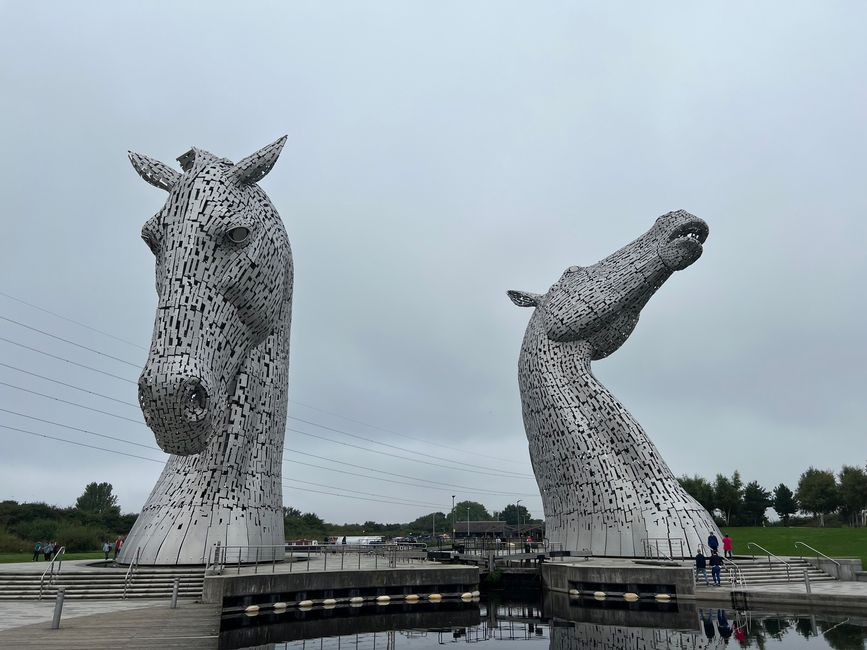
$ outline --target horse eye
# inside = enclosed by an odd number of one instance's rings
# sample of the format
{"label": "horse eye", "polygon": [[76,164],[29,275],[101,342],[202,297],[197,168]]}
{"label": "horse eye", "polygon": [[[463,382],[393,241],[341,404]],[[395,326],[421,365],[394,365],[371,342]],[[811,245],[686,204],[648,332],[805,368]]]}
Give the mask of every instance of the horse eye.
{"label": "horse eye", "polygon": [[244,243],[248,239],[250,232],[248,228],[242,226],[238,226],[229,230],[226,234],[226,236],[232,243],[239,244]]}

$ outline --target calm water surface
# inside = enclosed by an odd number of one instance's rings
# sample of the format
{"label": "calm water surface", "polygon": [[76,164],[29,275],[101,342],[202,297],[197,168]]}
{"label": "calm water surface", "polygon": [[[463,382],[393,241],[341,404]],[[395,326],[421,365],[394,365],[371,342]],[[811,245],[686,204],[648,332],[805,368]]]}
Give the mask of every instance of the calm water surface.
{"label": "calm water surface", "polygon": [[429,650],[455,644],[483,644],[491,650],[685,650],[728,647],[856,650],[867,650],[867,617],[801,612],[738,611],[730,606],[699,607],[689,604],[580,603],[562,594],[524,594],[516,597],[496,596],[469,603],[455,602],[377,605],[296,611],[252,617],[241,615],[224,617],[221,633],[221,649],[328,650]]}

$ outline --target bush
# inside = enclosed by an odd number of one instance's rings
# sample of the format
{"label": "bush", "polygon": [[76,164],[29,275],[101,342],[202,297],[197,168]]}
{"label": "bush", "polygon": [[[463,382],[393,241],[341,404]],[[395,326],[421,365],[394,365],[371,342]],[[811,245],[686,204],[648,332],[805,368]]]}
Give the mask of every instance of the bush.
{"label": "bush", "polygon": [[66,547],[67,552],[77,552],[98,550],[106,537],[104,533],[96,528],[73,524],[66,524],[58,527],[54,539],[59,544]]}
{"label": "bush", "polygon": [[15,528],[15,534],[20,537],[33,543],[37,541],[47,542],[54,539],[58,527],[58,523],[56,519],[41,518],[19,523]]}
{"label": "bush", "polygon": [[32,551],[33,544],[21,539],[4,528],[0,528],[0,552],[20,553]]}

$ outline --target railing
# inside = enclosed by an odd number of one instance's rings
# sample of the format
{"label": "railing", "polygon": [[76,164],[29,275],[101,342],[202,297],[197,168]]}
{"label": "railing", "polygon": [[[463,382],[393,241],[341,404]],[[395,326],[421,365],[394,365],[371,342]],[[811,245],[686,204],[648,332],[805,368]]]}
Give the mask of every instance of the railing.
{"label": "railing", "polygon": [[[687,557],[684,553],[685,542],[683,538],[652,538],[648,537],[642,539],[643,550],[645,558],[665,558],[671,560],[675,557]],[[667,547],[668,553],[663,551]],[[675,553],[675,547],[678,551],[678,554]],[[662,543],[662,549],[659,547]]]}
{"label": "railing", "polygon": [[[735,562],[722,557],[723,565],[727,567],[729,574],[731,585],[739,584],[746,587],[746,580],[739,566]],[[732,570],[733,567],[734,573]]]}
{"label": "railing", "polygon": [[122,599],[126,599],[128,590],[134,578],[136,570],[138,566],[140,558],[140,546],[136,550],[133,560],[131,561],[124,578],[124,585]]}
{"label": "railing", "polygon": [[61,571],[63,558],[66,552],[65,545],[58,550],[53,555],[49,565],[42,574],[40,580],[39,601],[42,597],[46,576],[48,576],[48,585],[53,584],[55,575],[54,566],[57,561],[57,569],[56,573],[59,577]]}
{"label": "railing", "polygon": [[[797,546],[802,546],[816,553],[817,568],[818,566],[818,559],[820,555],[826,559],[832,562],[839,568],[841,567],[840,563],[836,560],[830,557],[819,551],[813,547],[805,543],[797,540],[794,544],[797,550]],[[803,560],[803,554],[799,557]]]}
{"label": "railing", "polygon": [[[771,565],[771,557],[775,558],[786,567],[787,582],[791,581],[790,570],[790,564],[782,558],[772,553],[763,547],[756,543],[752,542],[748,542],[747,545],[748,548],[758,548],[766,554],[768,558],[769,568]],[[755,561],[755,553],[753,553],[753,558]]]}

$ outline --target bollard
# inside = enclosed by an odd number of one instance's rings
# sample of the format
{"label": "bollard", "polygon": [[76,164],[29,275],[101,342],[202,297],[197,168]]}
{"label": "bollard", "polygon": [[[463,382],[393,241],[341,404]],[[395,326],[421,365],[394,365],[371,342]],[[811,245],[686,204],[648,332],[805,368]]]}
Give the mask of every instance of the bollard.
{"label": "bollard", "polygon": [[59,629],[64,599],[64,595],[65,587],[58,587],[57,592],[53,617],[52,625],[51,629]]}
{"label": "bollard", "polygon": [[806,569],[803,571],[806,593],[807,595],[811,595],[811,586],[808,572]]}
{"label": "bollard", "polygon": [[175,609],[177,608],[177,604],[179,588],[179,584],[180,580],[178,577],[174,579],[173,589],[170,608]]}

